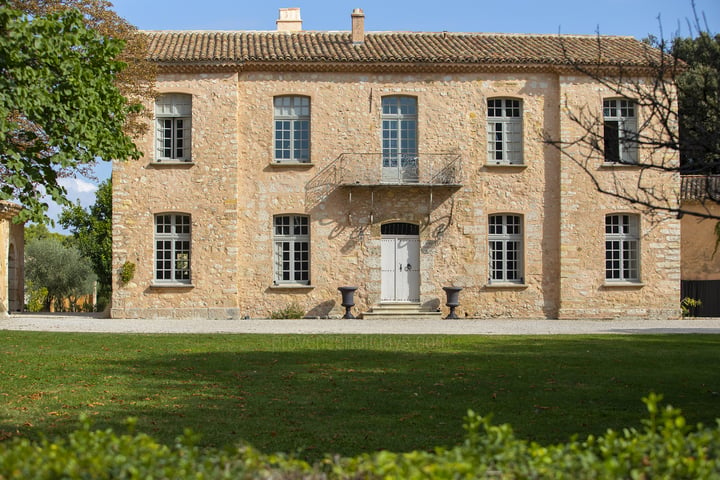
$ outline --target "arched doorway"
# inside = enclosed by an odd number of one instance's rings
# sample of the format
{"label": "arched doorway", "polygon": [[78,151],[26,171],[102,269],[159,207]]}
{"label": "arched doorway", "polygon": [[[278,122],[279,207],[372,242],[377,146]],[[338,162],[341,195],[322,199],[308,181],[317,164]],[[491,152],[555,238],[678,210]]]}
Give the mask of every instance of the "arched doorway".
{"label": "arched doorway", "polygon": [[20,310],[20,305],[18,292],[17,269],[15,250],[14,245],[10,244],[8,252],[8,306],[8,312],[16,311]]}
{"label": "arched doorway", "polygon": [[381,302],[420,302],[420,271],[419,226],[415,224],[396,222],[381,225]]}

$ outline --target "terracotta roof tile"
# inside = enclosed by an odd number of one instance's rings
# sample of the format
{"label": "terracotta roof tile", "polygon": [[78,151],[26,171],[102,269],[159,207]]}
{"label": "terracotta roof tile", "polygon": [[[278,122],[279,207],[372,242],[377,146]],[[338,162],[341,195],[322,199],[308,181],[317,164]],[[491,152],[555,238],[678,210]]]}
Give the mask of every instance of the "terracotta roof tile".
{"label": "terracotta roof tile", "polygon": [[365,64],[398,64],[415,65],[450,64],[469,66],[497,65],[518,66],[569,66],[574,64],[608,66],[644,67],[659,59],[659,51],[631,37],[595,36],[452,33],[367,32],[363,44],[352,44],[350,32],[281,32],[149,31],[149,59],[165,65],[194,65],[241,68],[244,64],[323,63],[330,65]]}
{"label": "terracotta roof tile", "polygon": [[710,200],[716,202],[720,201],[720,175],[683,175],[681,181],[681,200],[695,200],[699,201]]}

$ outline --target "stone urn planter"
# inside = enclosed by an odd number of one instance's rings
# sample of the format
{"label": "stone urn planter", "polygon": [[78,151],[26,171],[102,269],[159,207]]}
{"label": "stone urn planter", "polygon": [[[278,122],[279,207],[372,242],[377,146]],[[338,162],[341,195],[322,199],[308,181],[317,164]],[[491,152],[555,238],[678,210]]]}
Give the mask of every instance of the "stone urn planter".
{"label": "stone urn planter", "polygon": [[462,287],[443,287],[443,289],[446,293],[447,298],[446,305],[451,309],[446,319],[457,319],[458,317],[455,312],[455,308],[459,305],[459,293],[462,289]]}
{"label": "stone urn planter", "polygon": [[337,289],[341,292],[342,298],[341,304],[346,310],[343,319],[354,319],[355,317],[351,314],[350,310],[354,305],[354,293],[358,287],[350,286],[342,286]]}

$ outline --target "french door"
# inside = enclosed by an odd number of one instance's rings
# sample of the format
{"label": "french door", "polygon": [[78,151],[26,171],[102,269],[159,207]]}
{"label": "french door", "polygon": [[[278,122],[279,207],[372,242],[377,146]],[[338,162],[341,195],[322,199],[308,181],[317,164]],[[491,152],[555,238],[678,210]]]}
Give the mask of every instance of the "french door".
{"label": "french door", "polygon": [[381,243],[382,268],[381,281],[381,302],[420,302],[420,272],[419,239],[417,235],[407,235],[387,234],[382,236]]}

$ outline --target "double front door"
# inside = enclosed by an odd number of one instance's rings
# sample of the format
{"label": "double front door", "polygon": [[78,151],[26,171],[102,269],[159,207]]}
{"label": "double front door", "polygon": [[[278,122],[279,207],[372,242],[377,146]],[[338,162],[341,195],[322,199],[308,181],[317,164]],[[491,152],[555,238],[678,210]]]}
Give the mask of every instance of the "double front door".
{"label": "double front door", "polygon": [[381,302],[420,302],[419,273],[419,239],[417,235],[383,234],[381,241],[382,270],[381,283]]}

